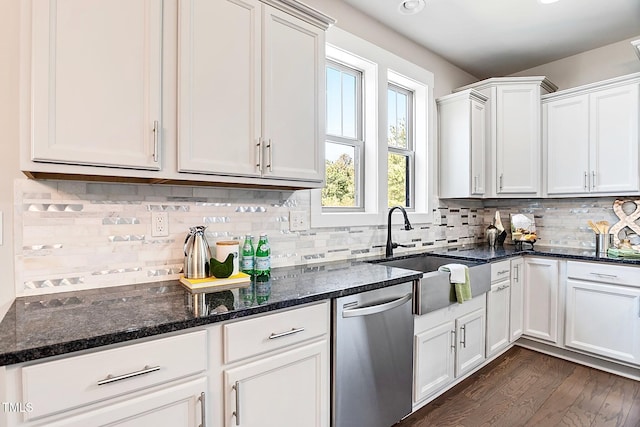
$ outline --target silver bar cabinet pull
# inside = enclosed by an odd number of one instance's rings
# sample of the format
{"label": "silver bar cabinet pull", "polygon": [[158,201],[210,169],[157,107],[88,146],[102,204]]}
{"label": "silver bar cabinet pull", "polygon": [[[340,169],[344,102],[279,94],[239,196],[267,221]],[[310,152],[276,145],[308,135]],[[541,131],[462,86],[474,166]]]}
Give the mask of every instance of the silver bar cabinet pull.
{"label": "silver bar cabinet pull", "polygon": [[269,138],[267,146],[268,150],[268,162],[267,167],[270,173],[271,171],[272,173],[272,165],[273,161],[272,154],[273,150],[271,138],[270,140]]}
{"label": "silver bar cabinet pull", "polygon": [[197,399],[200,401],[201,407],[201,423],[199,427],[206,427],[206,408],[205,403],[206,401],[205,396],[205,392],[201,392],[200,397]]}
{"label": "silver bar cabinet pull", "polygon": [[275,339],[286,336],[302,332],[306,329],[304,328],[292,328],[291,330],[279,333],[273,333],[267,338],[271,339]]}
{"label": "silver bar cabinet pull", "polygon": [[456,345],[456,332],[455,330],[451,330],[451,350],[454,351],[455,351]]}
{"label": "silver bar cabinet pull", "polygon": [[153,158],[154,162],[158,162],[159,156],[159,123],[156,119],[153,123]]}
{"label": "silver bar cabinet pull", "polygon": [[584,189],[587,190],[588,190],[588,174],[586,170],[584,173]]}
{"label": "silver bar cabinet pull", "polygon": [[502,190],[503,188],[503,175],[501,172],[499,179],[499,190]]}
{"label": "silver bar cabinet pull", "polygon": [[150,373],[155,372],[160,370],[160,366],[155,366],[151,367],[147,365],[141,370],[121,375],[117,376],[113,376],[109,374],[105,379],[98,381],[97,385],[100,386],[126,379]]}
{"label": "silver bar cabinet pull", "polygon": [[464,326],[461,326],[462,334],[462,338],[460,342],[461,345],[462,343],[463,348],[466,348],[466,325],[462,325]]}
{"label": "silver bar cabinet pull", "polygon": [[256,144],[257,153],[256,158],[257,164],[256,162],[256,167],[257,169],[261,169],[262,163],[262,143],[261,138],[258,138],[258,140]]}
{"label": "silver bar cabinet pull", "polygon": [[592,189],[595,189],[596,185],[596,173],[595,171],[596,170],[592,171],[592,180],[591,185]]}
{"label": "silver bar cabinet pull", "polygon": [[233,387],[231,388],[235,390],[236,408],[236,409],[232,414],[236,420],[236,425],[239,426],[240,424],[240,382],[236,381]]}

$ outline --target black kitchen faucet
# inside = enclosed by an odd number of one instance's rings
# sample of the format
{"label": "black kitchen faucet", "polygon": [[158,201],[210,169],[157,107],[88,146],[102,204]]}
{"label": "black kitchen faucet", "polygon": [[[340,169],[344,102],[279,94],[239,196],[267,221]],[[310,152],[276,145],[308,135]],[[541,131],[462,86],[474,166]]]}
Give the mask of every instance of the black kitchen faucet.
{"label": "black kitchen faucet", "polygon": [[401,210],[404,217],[404,230],[409,230],[413,229],[410,223],[406,212],[404,208],[400,206],[395,206],[389,209],[388,217],[388,221],[386,249],[386,257],[391,257],[393,254],[393,249],[400,247],[407,247],[406,245],[402,245],[392,242],[391,237],[391,219],[393,211],[397,209]]}

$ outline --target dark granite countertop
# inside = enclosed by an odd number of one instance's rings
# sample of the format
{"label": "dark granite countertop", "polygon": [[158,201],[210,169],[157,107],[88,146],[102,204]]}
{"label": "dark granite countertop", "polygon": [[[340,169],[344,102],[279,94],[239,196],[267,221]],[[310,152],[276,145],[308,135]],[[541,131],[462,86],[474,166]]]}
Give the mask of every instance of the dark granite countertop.
{"label": "dark granite countertop", "polygon": [[[365,263],[347,261],[307,267],[275,268],[268,282],[252,283],[250,287],[194,296],[177,281],[168,281],[17,298],[0,324],[0,366],[18,363],[131,340],[294,306],[338,297],[410,281],[422,277],[421,273],[403,269]],[[195,299],[204,297],[201,306]]]}
{"label": "dark granite countertop", "polygon": [[[273,269],[270,281],[262,283],[252,283],[249,287],[199,296],[200,303],[176,281],[169,281],[36,296],[20,297],[16,299],[0,324],[0,366],[18,363],[185,329],[362,292],[409,281],[421,277],[422,273],[358,261],[346,261],[319,265]],[[423,252],[459,259],[492,262],[522,255],[548,256],[566,259],[640,265],[640,260],[632,260],[597,257],[594,250],[536,247],[531,250],[518,250],[513,246],[491,248],[477,245],[437,249]]]}

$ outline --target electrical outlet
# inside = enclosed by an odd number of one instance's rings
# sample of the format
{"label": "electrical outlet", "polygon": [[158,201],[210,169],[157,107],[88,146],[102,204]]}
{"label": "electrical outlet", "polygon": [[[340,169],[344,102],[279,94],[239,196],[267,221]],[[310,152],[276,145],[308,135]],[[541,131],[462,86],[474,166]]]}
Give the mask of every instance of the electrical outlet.
{"label": "electrical outlet", "polygon": [[169,235],[169,231],[168,212],[151,212],[151,226],[152,230],[151,233],[152,237],[165,237]]}
{"label": "electrical outlet", "polygon": [[308,230],[307,212],[303,211],[290,211],[289,220],[290,227],[290,231],[304,231]]}

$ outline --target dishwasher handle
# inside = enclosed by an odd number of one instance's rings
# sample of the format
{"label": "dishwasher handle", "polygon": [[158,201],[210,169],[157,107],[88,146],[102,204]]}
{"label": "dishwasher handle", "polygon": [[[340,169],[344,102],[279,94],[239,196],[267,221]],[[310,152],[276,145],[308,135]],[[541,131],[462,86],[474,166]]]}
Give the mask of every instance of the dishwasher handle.
{"label": "dishwasher handle", "polygon": [[342,311],[342,318],[363,316],[381,313],[393,309],[402,305],[411,300],[412,296],[412,293],[409,293],[404,296],[384,303],[370,306],[350,308]]}

